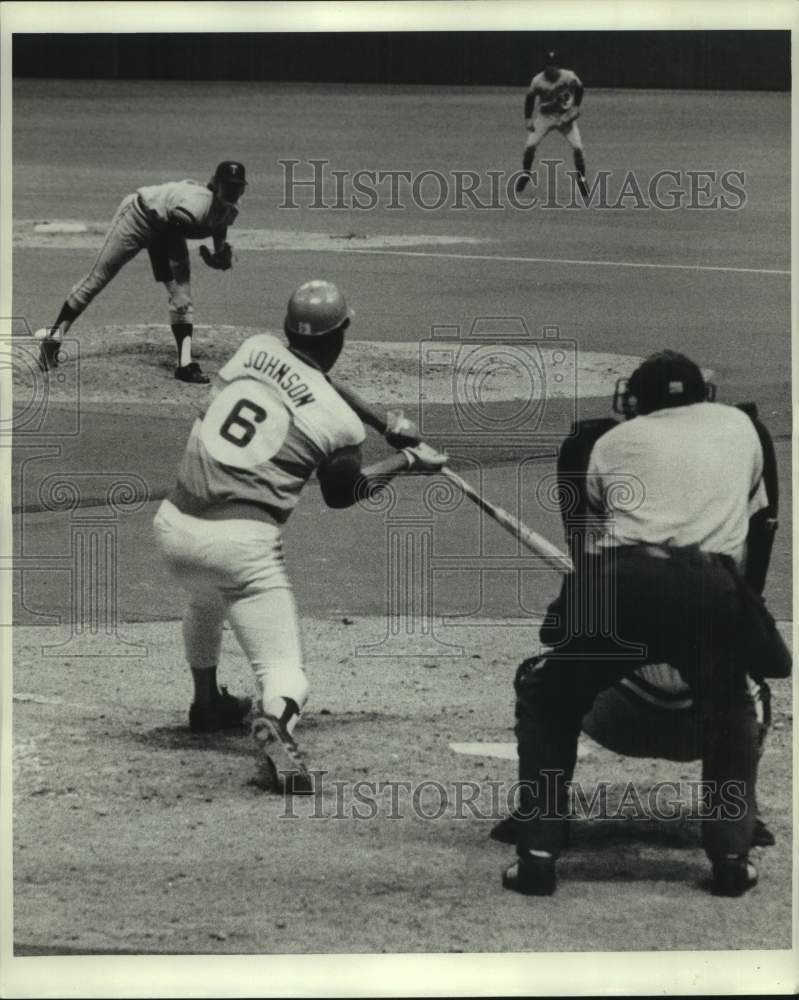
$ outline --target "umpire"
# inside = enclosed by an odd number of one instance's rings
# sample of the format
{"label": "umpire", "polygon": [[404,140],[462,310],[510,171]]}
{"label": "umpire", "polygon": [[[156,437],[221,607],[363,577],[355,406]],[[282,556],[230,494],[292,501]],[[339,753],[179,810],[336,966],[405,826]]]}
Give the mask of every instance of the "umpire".
{"label": "umpire", "polygon": [[665,351],[648,358],[631,376],[620,399],[627,420],[602,435],[591,451],[585,486],[591,507],[602,523],[599,545],[581,554],[541,627],[541,641],[552,650],[520,664],[515,683],[520,786],[518,860],[503,873],[503,886],[528,895],[551,895],[556,888],[556,860],[563,843],[568,806],[568,782],[572,781],[582,720],[599,693],[646,663],[671,662],[692,690],[700,714],[703,779],[709,790],[707,818],[702,823],[703,846],[712,865],[712,892],[737,897],[757,883],[757,872],[748,855],[756,814],[758,721],[748,689],[747,671],[757,678],[789,676],[792,659],[761,599],[743,577],[749,519],[769,504],[763,482],[763,450],[753,420],[738,408],[710,401],[714,395],[697,365],[681,354]]}

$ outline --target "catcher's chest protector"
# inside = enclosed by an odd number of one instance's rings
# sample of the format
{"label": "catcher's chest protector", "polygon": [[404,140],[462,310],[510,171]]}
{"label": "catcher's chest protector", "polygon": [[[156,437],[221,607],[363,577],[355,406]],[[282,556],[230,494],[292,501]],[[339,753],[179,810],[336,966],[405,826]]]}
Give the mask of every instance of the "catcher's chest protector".
{"label": "catcher's chest protector", "polygon": [[[576,566],[585,550],[589,527],[597,522],[589,506],[586,488],[586,477],[589,459],[596,441],[620,422],[613,418],[596,418],[576,422],[560,449],[557,464],[560,509],[567,543],[572,559]],[[746,579],[756,593],[762,594],[769,566],[778,513],[778,482],[775,449],[770,433],[760,420],[755,403],[742,403],[737,406],[750,417],[760,439],[764,460],[763,478],[769,505],[751,517],[749,523],[745,572]]]}

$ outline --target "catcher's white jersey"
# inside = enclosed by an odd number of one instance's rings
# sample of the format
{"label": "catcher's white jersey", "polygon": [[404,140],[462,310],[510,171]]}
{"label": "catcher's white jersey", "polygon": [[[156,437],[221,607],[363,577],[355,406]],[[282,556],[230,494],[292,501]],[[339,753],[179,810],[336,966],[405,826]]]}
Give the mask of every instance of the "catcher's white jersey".
{"label": "catcher's white jersey", "polygon": [[[729,555],[740,565],[743,559],[750,516],[769,504],[763,482],[763,455],[760,441],[750,418],[736,407],[718,403],[705,402],[664,409],[623,422],[600,437],[590,455],[586,487],[592,504],[613,518],[601,544],[622,545],[646,543],[679,546],[697,545],[705,551]],[[638,478],[629,492],[630,472]]]}
{"label": "catcher's white jersey", "polygon": [[196,181],[190,179],[139,188],[137,192],[150,221],[165,226],[171,223],[180,225],[183,235],[195,239],[206,239],[215,232],[232,225],[238,214],[238,209],[234,206],[220,202],[206,186]]}
{"label": "catcher's white jersey", "polygon": [[248,338],[218,373],[224,386],[217,392],[203,418],[195,421],[178,474],[178,488],[193,498],[191,513],[200,516],[211,507],[223,508],[231,502],[243,502],[260,507],[279,523],[285,521],[298,501],[302,488],[321,462],[343,447],[361,445],[366,435],[360,419],[329,383],[322,371],[294,355],[282,341],[265,333]]}
{"label": "catcher's white jersey", "polygon": [[548,79],[543,71],[534,76],[530,84],[529,92],[534,94],[539,100],[538,112],[543,115],[560,115],[574,107],[576,91],[582,86],[581,81],[573,71],[566,69],[559,69],[558,75],[553,82]]}

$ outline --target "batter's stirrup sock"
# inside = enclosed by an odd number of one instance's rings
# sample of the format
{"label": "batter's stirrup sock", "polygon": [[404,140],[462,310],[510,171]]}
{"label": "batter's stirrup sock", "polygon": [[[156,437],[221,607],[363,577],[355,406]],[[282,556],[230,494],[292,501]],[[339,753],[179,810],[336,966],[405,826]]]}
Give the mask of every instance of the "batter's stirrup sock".
{"label": "batter's stirrup sock", "polygon": [[192,360],[191,354],[193,327],[192,323],[174,323],[171,327],[176,342],[178,357],[178,366],[183,367],[187,366]]}

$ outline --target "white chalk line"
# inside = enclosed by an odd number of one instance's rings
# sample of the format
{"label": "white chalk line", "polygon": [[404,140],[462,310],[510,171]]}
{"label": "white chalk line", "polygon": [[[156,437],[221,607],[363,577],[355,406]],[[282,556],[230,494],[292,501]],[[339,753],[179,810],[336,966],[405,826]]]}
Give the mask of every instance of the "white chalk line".
{"label": "white chalk line", "polygon": [[707,265],[657,263],[534,257],[499,255],[484,255],[460,253],[376,249],[366,249],[347,247],[325,247],[321,252],[363,254],[479,261],[487,262],[611,267],[639,269],[676,270],[685,271],[790,276],[791,270]]}

